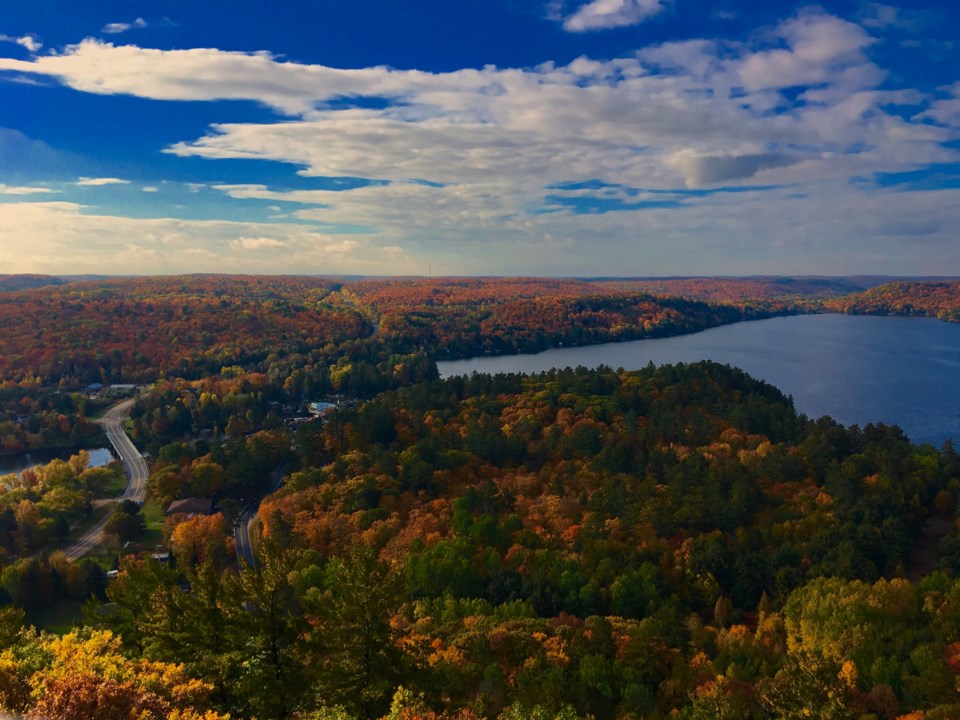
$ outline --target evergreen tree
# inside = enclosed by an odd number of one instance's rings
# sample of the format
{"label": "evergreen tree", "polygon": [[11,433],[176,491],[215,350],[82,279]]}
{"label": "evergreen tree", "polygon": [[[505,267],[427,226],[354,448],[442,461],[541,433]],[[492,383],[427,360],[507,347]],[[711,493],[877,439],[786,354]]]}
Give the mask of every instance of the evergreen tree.
{"label": "evergreen tree", "polygon": [[282,720],[289,717],[304,704],[310,685],[306,637],[309,627],[295,589],[291,584],[290,577],[300,563],[302,553],[294,551],[281,551],[268,540],[261,540],[257,570],[246,569],[228,583],[227,592],[239,601],[235,606],[233,621],[238,635],[243,641],[238,649],[244,659],[241,666],[243,695],[251,706],[248,713],[262,720]]}
{"label": "evergreen tree", "polygon": [[154,603],[154,610],[144,630],[151,635],[150,645],[158,659],[184,663],[191,675],[204,679],[213,686],[216,699],[222,707],[232,709],[236,701],[236,693],[242,659],[239,615],[242,611],[235,596],[230,595],[228,578],[219,573],[210,559],[201,565],[186,571],[185,578],[188,590],[177,586],[160,596],[166,601]]}
{"label": "evergreen tree", "polygon": [[312,635],[312,645],[322,659],[320,674],[321,693],[330,704],[342,704],[361,718],[379,717],[389,706],[391,694],[404,678],[404,656],[398,646],[390,620],[400,603],[402,585],[399,576],[368,547],[362,546],[345,559],[333,558],[327,566],[324,592],[312,588],[307,594],[308,606],[317,615],[318,623]]}

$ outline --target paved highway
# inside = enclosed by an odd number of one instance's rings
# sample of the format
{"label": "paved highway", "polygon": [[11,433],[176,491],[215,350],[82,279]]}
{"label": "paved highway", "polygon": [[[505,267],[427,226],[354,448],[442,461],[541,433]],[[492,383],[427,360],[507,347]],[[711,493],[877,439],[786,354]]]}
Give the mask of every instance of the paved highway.
{"label": "paved highway", "polygon": [[[145,501],[148,473],[146,464],[142,456],[122,429],[122,423],[127,418],[135,400],[129,399],[113,406],[107,410],[101,420],[106,436],[124,465],[128,480],[126,488],[119,500],[129,499],[141,504]],[[102,541],[102,532],[109,518],[108,514],[74,543],[64,550],[68,559],[74,561],[88,553]]]}
{"label": "paved highway", "polygon": [[258,512],[260,503],[263,497],[277,490],[283,483],[285,467],[282,463],[274,472],[271,477],[270,484],[264,495],[245,506],[236,519],[234,530],[234,534],[237,553],[238,564],[242,569],[245,563],[251,568],[256,568],[256,558],[254,554],[250,534],[250,527]]}
{"label": "paved highway", "polygon": [[257,513],[259,502],[255,502],[245,506],[238,516],[234,528],[234,532],[238,563],[241,569],[246,565],[255,569],[256,562],[250,537],[250,526]]}

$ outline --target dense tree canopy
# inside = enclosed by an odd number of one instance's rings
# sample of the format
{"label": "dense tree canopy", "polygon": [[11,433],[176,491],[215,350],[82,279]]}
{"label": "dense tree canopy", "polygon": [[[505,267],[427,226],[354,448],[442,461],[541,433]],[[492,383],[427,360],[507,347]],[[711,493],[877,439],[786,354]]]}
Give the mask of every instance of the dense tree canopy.
{"label": "dense tree canopy", "polygon": [[[156,518],[175,498],[202,498],[215,505],[210,515],[173,513],[149,530],[172,551],[170,565],[147,553],[121,555],[110,582],[97,562],[70,563],[58,548],[118,478],[119,466],[90,470],[83,455],[2,479],[0,511],[0,710],[30,717],[210,720],[225,718],[499,720],[848,718],[882,720],[960,717],[960,461],[953,447],[914,446],[896,426],[849,427],[799,416],[783,393],[734,369],[709,362],[626,371],[603,368],[438,380],[435,359],[679,333],[775,313],[841,310],[950,315],[958,306],[952,284],[881,287],[842,301],[828,298],[859,288],[855,282],[781,279],[567,280],[482,278],[367,280],[211,276],[74,283],[0,295],[0,440],[5,451],[89,440],[104,403],[80,391],[87,382],[150,382],[133,404],[127,431],[148,456],[151,508],[120,504],[107,523],[116,548],[144,533],[146,511]],[[255,525],[256,567],[236,566],[232,526],[242,506],[259,498],[285,472],[284,487],[262,500]],[[25,626],[57,601],[88,599],[81,628],[58,636]],[[338,404],[317,420],[303,419],[308,402],[328,396]]]}
{"label": "dense tree canopy", "polygon": [[960,322],[960,281],[951,282],[898,282],[881,285],[861,293],[835,299],[826,303],[829,309],[852,314],[917,316],[935,317],[945,321]]}

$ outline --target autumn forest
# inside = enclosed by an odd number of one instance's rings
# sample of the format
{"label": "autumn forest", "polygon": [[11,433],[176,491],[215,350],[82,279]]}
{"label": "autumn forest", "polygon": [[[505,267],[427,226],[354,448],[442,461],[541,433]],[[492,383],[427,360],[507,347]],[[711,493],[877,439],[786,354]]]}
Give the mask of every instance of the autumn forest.
{"label": "autumn forest", "polygon": [[[79,281],[41,276],[0,276],[0,454],[58,450],[62,457],[4,477],[0,486],[0,712],[32,718],[131,720],[369,720],[527,720],[846,718],[853,720],[945,720],[960,717],[960,458],[953,445],[914,445],[898,427],[877,422],[859,427],[803,416],[781,390],[728,366],[707,361],[634,370],[570,368],[532,375],[438,377],[437,361],[695,333],[716,326],[783,315],[826,313],[920,316],[960,322],[960,281],[852,278],[358,278],[197,275]],[[131,404],[121,426],[146,462],[145,503],[128,494],[129,457],[94,466],[86,449],[107,445],[105,413],[123,400]]]}

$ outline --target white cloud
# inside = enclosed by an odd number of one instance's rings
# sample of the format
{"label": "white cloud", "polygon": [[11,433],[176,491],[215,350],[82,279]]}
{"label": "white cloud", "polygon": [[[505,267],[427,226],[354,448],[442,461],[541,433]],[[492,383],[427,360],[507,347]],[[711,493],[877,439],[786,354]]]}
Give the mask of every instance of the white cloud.
{"label": "white cloud", "polygon": [[191,262],[215,261],[220,259],[217,253],[203,248],[186,248],[182,251],[184,255],[189,256]]}
{"label": "white cloud", "polygon": [[[345,271],[398,272],[432,263],[436,271],[602,273],[784,272],[773,259],[792,258],[791,272],[814,271],[811,244],[833,253],[846,241],[865,259],[821,270],[863,272],[872,260],[903,264],[897,271],[935,271],[930,257],[959,268],[942,229],[956,225],[956,212],[922,225],[925,251],[910,259],[918,228],[895,223],[895,213],[911,213],[909,199],[932,214],[950,196],[870,190],[862,182],[876,173],[902,172],[960,160],[960,152],[947,143],[960,137],[956,87],[933,96],[909,88],[889,89],[887,74],[867,53],[876,40],[860,26],[819,11],[803,11],[742,41],[696,39],[645,47],[632,57],[603,60],[581,57],[564,66],[548,64],[532,68],[486,68],[437,73],[376,67],[349,70],[281,61],[269,54],[204,49],[161,51],[87,40],[60,53],[27,61],[0,58],[0,70],[54,78],[79,91],[171,100],[244,99],[261,103],[284,115],[282,122],[226,123],[172,145],[167,152],[186,157],[259,159],[292,163],[304,177],[360,177],[384,182],[348,190],[278,190],[259,185],[190,186],[192,192],[301,205],[284,217],[298,224],[221,229],[213,246],[190,224],[181,248],[215,253],[227,267],[299,271],[298,258],[319,268],[335,258]],[[570,208],[600,202],[644,209],[581,216]],[[354,97],[384,99],[375,109],[343,107],[331,101]],[[682,188],[738,187],[738,194],[683,194]],[[563,189],[564,184],[593,180],[616,186]],[[738,252],[751,252],[753,265],[740,267]],[[347,225],[357,235],[324,235],[320,229],[342,232]],[[923,109],[913,118],[898,110],[908,105]],[[750,186],[781,186],[784,190],[749,191]],[[193,252],[190,262],[216,264]],[[165,263],[177,263],[171,253],[160,253]],[[685,265],[693,254],[702,267]]]}
{"label": "white cloud", "polygon": [[440,75],[411,71],[394,71],[382,67],[348,70],[278,61],[268,52],[247,53],[198,48],[194,49],[165,51],[128,46],[118,46],[88,38],[78,45],[68,46],[61,54],[44,56],[28,61],[0,58],[0,69],[56,77],[73,89],[98,94],[126,94],[156,99],[187,100],[247,99],[258,101],[291,115],[309,111],[318,103],[344,95],[385,95],[396,97],[430,87],[456,92],[483,79],[482,71],[469,71]]}
{"label": "white cloud", "polygon": [[159,191],[159,187],[155,186],[143,186],[141,189],[142,192],[149,193],[155,193]]}
{"label": "white cloud", "polygon": [[25,48],[31,53],[36,53],[43,47],[43,43],[39,41],[36,37],[31,35],[15,36],[0,34],[0,42],[6,42],[15,43]]}
{"label": "white cloud", "polygon": [[104,26],[100,31],[107,34],[117,34],[129,31],[135,29],[142,29],[147,27],[148,23],[143,18],[139,17],[130,22],[120,22],[110,23]]}
{"label": "white cloud", "polygon": [[274,249],[277,248],[287,247],[287,243],[272,237],[242,237],[230,241],[229,244],[233,249],[252,250]]}
{"label": "white cloud", "polygon": [[341,238],[339,241],[328,244],[325,248],[325,251],[331,254],[340,255],[350,253],[360,247],[360,243],[354,240],[347,238]]}
{"label": "white cloud", "polygon": [[771,153],[759,153],[735,155],[699,155],[689,150],[683,150],[667,158],[668,163],[681,171],[688,187],[699,188],[731,181],[753,178],[760,170],[792,166],[802,161],[802,157]]}
{"label": "white cloud", "polygon": [[861,21],[864,26],[870,28],[883,28],[897,25],[900,18],[900,10],[896,7],[879,3],[869,3],[864,9]]}
{"label": "white cloud", "polygon": [[[636,212],[578,215],[564,209],[535,217],[497,206],[505,190],[492,188],[486,201],[480,188],[425,188],[443,212],[428,212],[416,186],[374,186],[345,191],[322,207],[303,207],[298,225],[162,219],[140,220],[99,215],[71,203],[33,202],[0,205],[0,264],[7,272],[138,273],[229,272],[283,273],[425,274],[431,264],[435,274],[559,274],[563,275],[734,274],[807,273],[869,273],[938,274],[960,265],[960,249],[952,230],[960,224],[960,189],[915,193],[869,189],[835,179],[800,191],[795,187],[684,198],[678,207],[658,207]],[[382,207],[377,235],[330,235],[306,223],[317,218],[329,223],[370,222],[373,208]],[[478,212],[486,208],[491,214],[487,224],[472,220],[458,222],[462,212]],[[905,223],[904,218],[919,218],[923,222]]]}
{"label": "white cloud", "polygon": [[42,194],[53,193],[57,191],[45,187],[23,186],[11,186],[0,183],[0,194],[7,195],[19,195]]}
{"label": "white cloud", "polygon": [[[160,260],[161,256],[160,252],[156,249],[142,246],[134,243],[127,243],[118,247],[116,256],[125,265],[132,267],[149,267],[156,264]],[[183,252],[190,253],[189,249]]]}
{"label": "white cloud", "polygon": [[[233,198],[275,200],[299,203],[310,206],[295,212],[295,217],[301,220],[364,228],[373,225],[372,232],[382,238],[401,238],[413,233],[423,237],[450,237],[469,229],[475,232],[495,233],[502,228],[509,229],[518,225],[524,217],[541,205],[543,191],[535,187],[526,189],[512,185],[463,184],[438,187],[416,183],[397,182],[387,185],[372,185],[344,191],[322,190],[277,192],[260,185],[226,185],[215,187]],[[377,208],[376,214],[369,211],[373,207]]]}
{"label": "white cloud", "polygon": [[[67,202],[0,203],[0,265],[6,273],[28,272],[122,274],[156,274],[204,272],[331,274],[367,274],[384,271],[381,251],[362,237],[348,238],[318,232],[308,224],[276,224],[217,221],[187,221],[176,219],[139,219],[97,214],[90,208]],[[412,268],[404,258],[393,257],[391,262],[397,272],[410,272]],[[252,247],[259,246],[259,252],[247,252]]]}
{"label": "white cloud", "polygon": [[579,32],[608,29],[638,24],[662,12],[665,8],[663,0],[592,0],[564,19],[563,24],[564,29],[570,32]]}
{"label": "white cloud", "polygon": [[[819,274],[886,272],[933,274],[960,263],[960,248],[949,230],[960,221],[960,189],[932,194],[874,190],[839,180],[815,183],[803,190],[793,187],[691,197],[683,194],[626,193],[614,187],[600,196],[628,203],[673,201],[674,207],[655,206],[641,211],[583,215],[558,207],[557,211],[532,217],[523,206],[537,200],[536,193],[511,186],[482,188],[471,186],[433,188],[411,184],[379,185],[343,191],[277,192],[261,186],[221,186],[220,190],[241,198],[281,199],[311,204],[296,213],[297,218],[328,223],[377,223],[377,234],[368,237],[381,243],[370,260],[379,262],[383,273],[397,273],[389,259],[397,246],[422,275],[432,263],[435,273],[626,275],[663,274],[778,274],[789,266],[791,272]],[[556,196],[589,198],[592,192],[554,190]],[[901,221],[914,215],[924,218],[922,228]],[[520,190],[520,197],[510,197],[511,190]]]}
{"label": "white cloud", "polygon": [[[772,34],[773,39],[786,42],[787,49],[775,49],[749,54],[736,66],[744,87],[749,91],[784,88],[824,83],[838,84],[850,82],[859,86],[876,86],[884,79],[884,73],[867,61],[863,50],[875,42],[862,27],[836,17],[816,12],[807,12],[778,26]],[[861,73],[843,74],[852,69],[859,69]]]}
{"label": "white cloud", "polygon": [[16,42],[32,53],[36,53],[43,47],[43,43],[30,36],[24,36],[17,38]]}
{"label": "white cloud", "polygon": [[863,7],[860,14],[860,21],[866,28],[881,30],[894,30],[910,32],[918,32],[929,26],[942,21],[937,10],[936,3],[927,8],[910,9],[876,2],[872,2]]}
{"label": "white cloud", "polygon": [[97,178],[81,177],[76,183],[77,186],[102,186],[113,185],[128,184],[131,182],[123,179],[106,177],[102,178]]}
{"label": "white cloud", "polygon": [[941,98],[932,103],[928,110],[917,116],[921,119],[930,119],[947,126],[960,129],[960,82],[956,82],[951,88],[947,89],[949,97]]}

